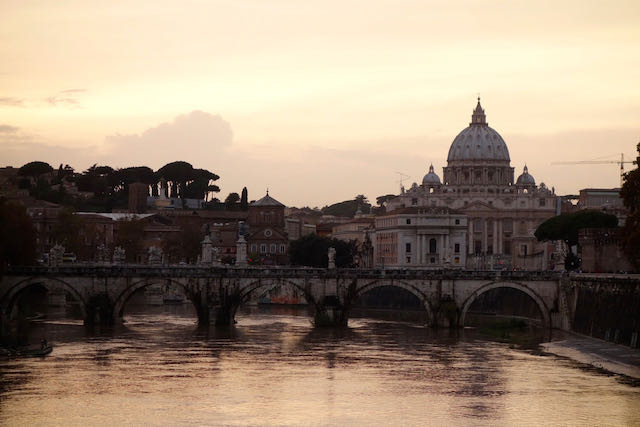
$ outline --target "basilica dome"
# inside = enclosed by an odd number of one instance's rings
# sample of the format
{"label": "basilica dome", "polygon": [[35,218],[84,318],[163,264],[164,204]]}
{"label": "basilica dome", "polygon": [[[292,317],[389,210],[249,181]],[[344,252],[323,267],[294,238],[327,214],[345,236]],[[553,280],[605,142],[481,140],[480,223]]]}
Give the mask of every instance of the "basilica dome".
{"label": "basilica dome", "polygon": [[528,173],[528,168],[525,164],[523,171],[523,173],[517,178],[516,185],[535,185],[535,180],[533,176]]}
{"label": "basilica dome", "polygon": [[423,177],[422,184],[427,186],[434,185],[440,185],[441,183],[439,176],[434,172],[434,168],[433,165],[430,165],[428,173]]}
{"label": "basilica dome", "polygon": [[478,98],[478,102],[472,116],[472,121],[469,126],[460,132],[456,137],[450,147],[447,160],[449,162],[467,162],[476,160],[493,162],[496,161],[510,163],[510,158],[507,146],[505,142],[498,132],[487,125],[485,113],[480,104],[480,98]]}

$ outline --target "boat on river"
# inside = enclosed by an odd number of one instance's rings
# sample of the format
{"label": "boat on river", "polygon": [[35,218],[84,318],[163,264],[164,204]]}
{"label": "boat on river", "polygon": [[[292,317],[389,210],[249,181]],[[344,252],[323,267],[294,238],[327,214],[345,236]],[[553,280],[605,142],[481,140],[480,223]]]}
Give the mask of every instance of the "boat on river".
{"label": "boat on river", "polygon": [[47,355],[51,353],[53,348],[51,344],[47,344],[47,345],[32,349],[28,349],[18,350],[17,356],[30,357],[42,357]]}
{"label": "boat on river", "polygon": [[43,357],[51,353],[54,347],[50,344],[46,344],[36,348],[19,348],[13,347],[0,349],[0,356],[13,357]]}

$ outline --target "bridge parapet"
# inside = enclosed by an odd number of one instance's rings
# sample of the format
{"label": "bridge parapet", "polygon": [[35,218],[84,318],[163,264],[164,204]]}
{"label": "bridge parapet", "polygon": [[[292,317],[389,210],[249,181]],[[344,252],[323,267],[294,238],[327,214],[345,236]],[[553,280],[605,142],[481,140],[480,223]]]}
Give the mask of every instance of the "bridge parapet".
{"label": "bridge parapet", "polygon": [[158,266],[131,264],[118,265],[84,264],[77,263],[57,266],[24,266],[10,267],[4,274],[10,276],[78,276],[101,277],[137,277],[202,278],[222,277],[239,278],[321,278],[364,279],[438,280],[559,280],[563,274],[555,271],[509,271],[487,270],[415,269],[337,269],[298,267],[237,267],[233,266],[207,267],[194,265],[180,266]]}

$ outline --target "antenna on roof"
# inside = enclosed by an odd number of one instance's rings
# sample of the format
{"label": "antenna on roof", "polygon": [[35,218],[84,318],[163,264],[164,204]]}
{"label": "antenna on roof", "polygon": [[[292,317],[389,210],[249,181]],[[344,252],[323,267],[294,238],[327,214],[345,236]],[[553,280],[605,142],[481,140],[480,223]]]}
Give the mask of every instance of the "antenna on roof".
{"label": "antenna on roof", "polygon": [[397,181],[400,185],[400,190],[402,193],[404,188],[403,184],[403,181],[408,178],[410,178],[410,176],[405,174],[401,172],[394,172],[399,175],[399,180]]}

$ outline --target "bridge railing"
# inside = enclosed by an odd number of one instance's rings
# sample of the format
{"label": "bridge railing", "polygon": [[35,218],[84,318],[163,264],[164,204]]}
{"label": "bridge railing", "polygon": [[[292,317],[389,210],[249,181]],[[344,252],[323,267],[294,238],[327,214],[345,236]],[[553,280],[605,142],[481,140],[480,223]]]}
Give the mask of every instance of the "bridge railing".
{"label": "bridge railing", "polygon": [[255,278],[335,278],[349,279],[354,278],[422,280],[459,280],[463,279],[476,280],[556,280],[562,277],[562,273],[553,271],[513,271],[441,269],[393,269],[389,268],[357,269],[338,269],[280,266],[251,266],[247,267],[186,265],[178,266],[134,264],[113,265],[82,263],[75,263],[56,266],[12,266],[4,274],[23,276],[81,276],[104,277],[160,277],[173,278],[190,277],[199,278],[222,277]]}

